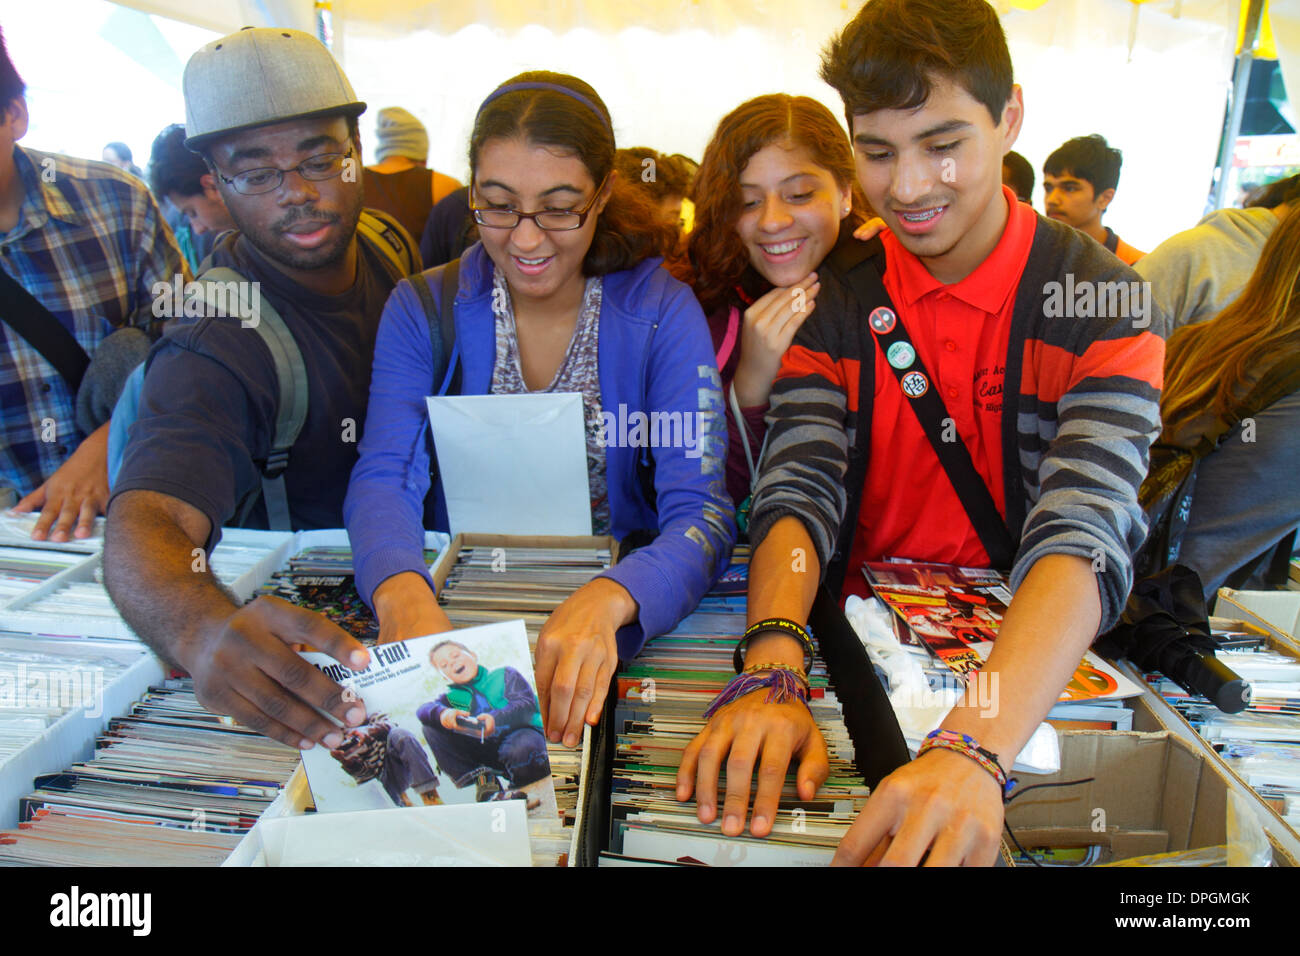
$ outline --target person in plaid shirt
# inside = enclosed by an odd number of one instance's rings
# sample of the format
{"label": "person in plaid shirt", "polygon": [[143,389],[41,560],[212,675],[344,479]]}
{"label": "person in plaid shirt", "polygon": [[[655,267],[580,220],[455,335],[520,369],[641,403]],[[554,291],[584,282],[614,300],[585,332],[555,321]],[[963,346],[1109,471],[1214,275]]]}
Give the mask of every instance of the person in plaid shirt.
{"label": "person in plaid shirt", "polygon": [[[108,164],[46,153],[16,145],[29,126],[23,84],[0,38],[0,238],[0,267],[60,321],[92,359],[101,342],[113,331],[129,326],[145,329],[153,319],[151,289],[155,282],[172,283],[175,275],[190,278],[174,239],[143,181]],[[58,541],[89,535],[94,520],[108,502],[107,422],[88,432],[77,424],[76,395],[55,368],[17,332],[0,320],[0,505],[20,497],[16,511],[42,511],[32,537]],[[10,302],[0,302],[0,311],[12,308]]]}

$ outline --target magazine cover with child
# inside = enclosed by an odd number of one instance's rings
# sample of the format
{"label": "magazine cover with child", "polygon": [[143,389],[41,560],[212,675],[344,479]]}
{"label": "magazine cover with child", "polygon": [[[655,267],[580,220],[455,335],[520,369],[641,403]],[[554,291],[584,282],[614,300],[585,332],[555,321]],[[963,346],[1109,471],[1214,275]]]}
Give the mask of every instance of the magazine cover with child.
{"label": "magazine cover with child", "polygon": [[367,713],[366,723],[343,731],[344,740],[332,750],[319,746],[303,752],[303,764],[318,812],[514,800],[525,801],[530,818],[558,815],[524,622],[515,620],[373,646],[369,668],[353,672],[324,653],[306,652],[301,656],[363,700]]}

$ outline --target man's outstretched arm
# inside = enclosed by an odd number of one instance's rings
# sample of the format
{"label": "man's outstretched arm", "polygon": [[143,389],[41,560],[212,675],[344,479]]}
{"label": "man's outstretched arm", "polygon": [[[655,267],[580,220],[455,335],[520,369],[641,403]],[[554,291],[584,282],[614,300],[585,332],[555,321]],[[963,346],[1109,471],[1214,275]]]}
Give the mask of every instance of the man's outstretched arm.
{"label": "man's outstretched arm", "polygon": [[119,494],[110,505],[104,553],[105,585],[125,621],[164,659],[192,675],[199,701],[212,712],[231,715],[242,724],[289,745],[305,749],[318,742],[334,749],[343,739],[336,726],[315,710],[319,708],[352,727],[365,720],[364,702],[344,699],[342,688],[294,652],[296,644],[324,651],[349,668],[362,670],[370,660],[364,646],[325,618],[272,597],[261,597],[241,608],[222,588],[208,568],[203,548],[212,524],[201,511],[173,496],[137,489]]}

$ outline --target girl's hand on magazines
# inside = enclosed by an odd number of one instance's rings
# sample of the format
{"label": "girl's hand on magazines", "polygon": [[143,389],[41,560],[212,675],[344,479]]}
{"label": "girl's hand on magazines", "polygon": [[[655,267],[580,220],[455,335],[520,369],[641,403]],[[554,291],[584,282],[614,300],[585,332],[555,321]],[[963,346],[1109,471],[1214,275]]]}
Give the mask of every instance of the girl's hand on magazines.
{"label": "girl's hand on magazines", "polygon": [[766,703],[766,689],[759,689],[721,708],[685,749],[677,776],[676,799],[686,801],[696,791],[698,819],[705,824],[715,821],[719,774],[725,758],[727,777],[722,832],[731,837],[743,833],[749,801],[751,777],[757,764],[758,784],[750,830],[754,837],[765,837],[771,832],[791,757],[798,757],[797,790],[800,800],[811,800],[829,773],[827,746],[807,707],[797,699],[780,703]]}
{"label": "girl's hand on magazines", "polygon": [[774,288],[754,302],[744,313],[744,330],[741,339],[741,356],[734,379],[737,400],[742,407],[754,407],[767,404],[769,394],[783,357],[799,328],[815,308],[815,297],[821,289],[815,271],[793,286]]}
{"label": "girl's hand on magazines", "polygon": [[598,721],[612,676],[618,665],[616,630],[636,619],[639,610],[635,601],[623,586],[607,578],[597,577],[575,592],[551,614],[539,633],[536,655],[536,677],[538,697],[547,738],[573,748],[580,741],[584,722],[594,725]]}
{"label": "girl's hand on magazines", "polygon": [[413,572],[402,572],[386,579],[376,588],[373,596],[374,608],[380,627],[378,643],[383,644],[452,630],[452,625],[423,576]]}

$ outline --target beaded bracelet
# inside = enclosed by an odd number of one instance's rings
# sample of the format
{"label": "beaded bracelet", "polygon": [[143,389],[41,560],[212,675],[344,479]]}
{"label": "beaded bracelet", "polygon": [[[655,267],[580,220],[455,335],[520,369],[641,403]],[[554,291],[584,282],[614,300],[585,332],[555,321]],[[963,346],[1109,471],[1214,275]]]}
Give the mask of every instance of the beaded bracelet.
{"label": "beaded bracelet", "polygon": [[796,698],[807,706],[808,694],[801,676],[791,668],[766,665],[766,674],[742,673],[733,678],[715,698],[704,713],[704,720],[708,720],[722,707],[745,695],[764,687],[770,688],[765,703],[782,703]]}
{"label": "beaded bracelet", "polygon": [[936,729],[926,736],[917,753],[918,758],[932,749],[945,749],[961,754],[977,763],[993,776],[1003,793],[1003,800],[1007,800],[1018,781],[1014,779],[1009,779],[999,760],[998,755],[980,747],[976,739],[968,735],[940,729]]}
{"label": "beaded bracelet", "polygon": [[752,637],[766,631],[780,631],[798,640],[804,652],[804,673],[810,673],[815,655],[815,646],[808,630],[803,626],[792,620],[783,618],[769,618],[757,622],[749,626],[735,648],[733,655],[733,665],[736,672],[741,673],[743,666],[743,653]]}
{"label": "beaded bracelet", "polygon": [[775,670],[779,670],[787,672],[794,676],[810,695],[811,689],[810,682],[804,672],[798,668],[781,662],[751,664],[743,669],[742,674],[752,674]]}

